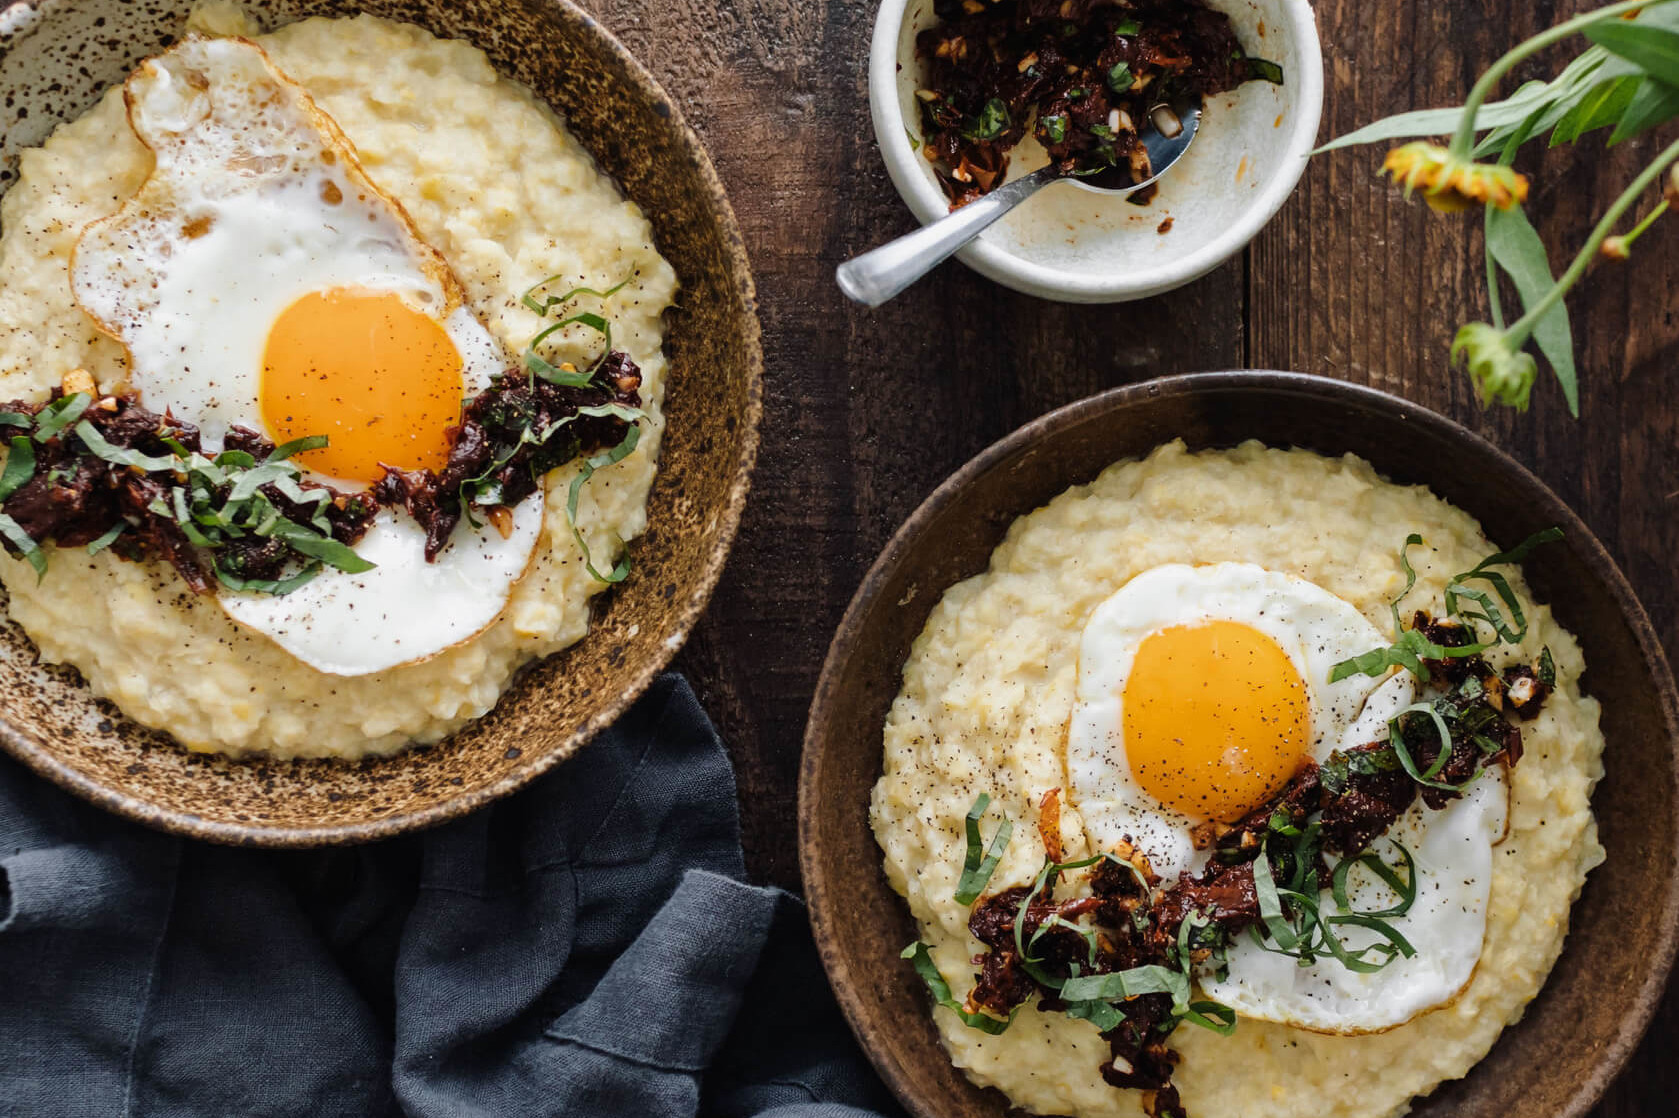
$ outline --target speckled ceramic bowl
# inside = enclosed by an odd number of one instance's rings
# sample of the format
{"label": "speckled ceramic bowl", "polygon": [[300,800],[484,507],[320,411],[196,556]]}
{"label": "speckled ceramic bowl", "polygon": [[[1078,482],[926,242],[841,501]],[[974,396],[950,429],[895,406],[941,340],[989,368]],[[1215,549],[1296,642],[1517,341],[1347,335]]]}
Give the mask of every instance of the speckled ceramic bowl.
{"label": "speckled ceramic bowl", "polygon": [[1256,372],[1172,377],[1103,393],[1037,419],[981,453],[936,490],[893,537],[860,587],[829,650],[807,725],[799,793],[801,868],[818,947],[843,1009],[876,1067],[916,1118],[1003,1118],[1012,1112],[1000,1091],[976,1087],[955,1067],[939,1042],[926,989],[898,954],[916,933],[905,903],[888,885],[868,819],[869,792],[881,773],[884,723],[913,641],[949,586],[981,572],[1013,521],[1121,459],[1138,457],[1179,436],[1193,449],[1232,446],[1248,438],[1335,455],[1357,452],[1396,483],[1423,484],[1477,518],[1493,541],[1516,541],[1545,526],[1562,526],[1566,539],[1523,567],[1534,593],[1579,640],[1588,665],[1582,687],[1601,702],[1606,772],[1592,800],[1607,858],[1590,876],[1572,912],[1569,939],[1543,990],[1470,1073],[1414,1103],[1415,1118],[1583,1118],[1639,1042],[1663,991],[1679,939],[1679,699],[1656,632],[1612,559],[1576,514],[1519,463],[1466,429],[1415,404],[1366,388],[1301,374]]}
{"label": "speckled ceramic bowl", "polygon": [[[142,730],[90,694],[73,670],[44,666],[17,626],[0,628],[0,745],[41,774],[121,815],[200,838],[253,845],[297,846],[366,840],[444,821],[512,791],[574,752],[621,713],[679,649],[716,582],[739,521],[757,445],[762,363],[753,287],[746,256],[725,193],[701,145],[666,94],[611,35],[567,0],[248,0],[246,7],[272,27],[306,15],[369,12],[415,23],[484,48],[500,72],[527,85],[565,117],[574,134],[651,218],[660,248],[681,277],[682,304],[669,321],[668,429],[633,578],[597,600],[592,629],[583,642],[524,671],[491,714],[443,744],[361,762],[229,760],[186,752],[165,735]],[[14,180],[17,150],[40,143],[57,124],[73,118],[179,33],[192,0],[0,0],[0,190]]]}

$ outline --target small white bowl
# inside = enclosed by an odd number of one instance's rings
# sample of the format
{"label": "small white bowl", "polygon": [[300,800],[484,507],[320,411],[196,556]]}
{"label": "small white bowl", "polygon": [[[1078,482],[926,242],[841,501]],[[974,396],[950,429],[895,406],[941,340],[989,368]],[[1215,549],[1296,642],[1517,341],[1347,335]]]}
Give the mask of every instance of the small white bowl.
{"label": "small white bowl", "polygon": [[[1211,5],[1230,14],[1240,43],[1249,54],[1279,62],[1286,78],[1280,87],[1257,81],[1207,99],[1199,134],[1187,153],[1161,180],[1156,198],[1146,207],[1058,183],[1043,189],[961,251],[957,257],[985,276],[1018,291],[1063,302],[1100,303],[1128,301],[1163,293],[1200,277],[1242,249],[1279,210],[1300,179],[1316,140],[1324,92],[1321,45],[1309,0],[1213,0]],[[870,97],[875,135],[894,185],[923,225],[949,212],[948,201],[920,147],[921,126],[915,93],[926,71],[914,48],[917,34],[936,22],[932,0],[883,0],[877,17],[870,60]],[[1009,179],[1025,175],[1047,160],[1030,136],[1011,156]]]}

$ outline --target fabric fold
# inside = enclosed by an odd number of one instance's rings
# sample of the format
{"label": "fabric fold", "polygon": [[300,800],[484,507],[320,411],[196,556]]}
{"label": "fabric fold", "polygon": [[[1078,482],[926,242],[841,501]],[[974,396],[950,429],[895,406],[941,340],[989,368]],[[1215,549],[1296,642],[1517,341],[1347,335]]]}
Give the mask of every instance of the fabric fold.
{"label": "fabric fold", "polygon": [[725,752],[686,682],[668,675],[598,740],[518,795],[431,832],[358,848],[273,853],[205,846],[148,831],[103,814],[0,758],[0,1115],[181,1118],[310,1114],[311,1118],[530,1116],[673,1118],[844,1118],[896,1112],[847,1034],[814,956],[802,907],[786,893],[745,884],[733,774]]}

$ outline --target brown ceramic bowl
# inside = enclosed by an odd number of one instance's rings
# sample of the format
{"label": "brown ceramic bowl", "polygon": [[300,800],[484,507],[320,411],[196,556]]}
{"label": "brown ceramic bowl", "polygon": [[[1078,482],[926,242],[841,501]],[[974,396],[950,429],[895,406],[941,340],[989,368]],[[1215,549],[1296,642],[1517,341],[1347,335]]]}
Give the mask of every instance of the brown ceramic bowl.
{"label": "brown ceramic bowl", "polygon": [[883,1077],[918,1118],[990,1118],[1008,1110],[1002,1093],[973,1086],[952,1065],[937,1039],[926,991],[898,953],[916,932],[906,907],[886,882],[867,818],[869,791],[881,772],[882,728],[912,642],[948,586],[982,571],[1010,522],[1119,460],[1139,456],[1177,436],[1194,448],[1230,446],[1249,438],[1331,454],[1357,452],[1396,482],[1425,484],[1479,518],[1492,540],[1516,541],[1549,524],[1563,526],[1568,540],[1525,569],[1534,591],[1581,641],[1589,667],[1583,685],[1602,702],[1608,770],[1593,799],[1608,856],[1576,904],[1566,948],[1542,993],[1471,1074],[1418,1101],[1413,1114],[1430,1118],[1577,1118],[1588,1110],[1637,1044],[1662,992],[1679,937],[1679,705],[1660,643],[1622,574],[1579,518],[1521,465],[1470,432],[1418,406],[1369,389],[1293,373],[1229,373],[1177,377],[1108,392],[1050,414],[993,445],[943,484],[902,527],[866,577],[830,649],[807,727],[799,800],[803,878],[821,956],[849,1021]]}
{"label": "brown ceramic bowl", "polygon": [[[614,38],[567,0],[268,0],[246,6],[272,26],[306,15],[367,11],[412,22],[483,47],[501,73],[526,84],[564,116],[578,138],[651,218],[660,248],[681,277],[681,306],[669,320],[668,428],[648,511],[649,531],[635,543],[636,574],[597,602],[592,629],[583,642],[524,671],[491,715],[441,745],[365,762],[234,762],[188,753],[162,734],[142,730],[90,695],[73,671],[40,665],[34,648],[14,625],[0,630],[0,745],[48,778],[124,816],[199,838],[256,845],[297,846],[366,840],[444,821],[512,791],[577,750],[621,713],[675,654],[716,583],[740,518],[757,445],[762,363],[752,278],[733,214],[706,153],[670,99]],[[192,0],[0,0],[0,189],[12,180],[15,150],[40,142],[55,124],[78,115],[179,30]]]}

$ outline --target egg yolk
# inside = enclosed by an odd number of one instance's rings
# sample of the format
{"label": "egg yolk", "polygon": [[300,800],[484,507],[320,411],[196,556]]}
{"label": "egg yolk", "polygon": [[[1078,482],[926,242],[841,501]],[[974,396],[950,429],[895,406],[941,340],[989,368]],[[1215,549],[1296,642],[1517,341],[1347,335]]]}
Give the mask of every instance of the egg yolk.
{"label": "egg yolk", "polygon": [[1273,798],[1301,767],[1308,755],[1310,716],[1306,687],[1291,660],[1274,639],[1247,625],[1225,620],[1166,628],[1148,635],[1139,646],[1122,695],[1124,741],[1132,773],[1141,788],[1165,805],[1191,817],[1233,822]]}
{"label": "egg yolk", "polygon": [[261,411],[270,436],[281,442],[305,436],[326,435],[330,445],[297,456],[305,467],[343,479],[371,483],[383,477],[382,463],[403,469],[442,469],[449,455],[447,429],[458,423],[464,387],[460,354],[440,322],[388,292],[336,290],[303,295],[276,318],[266,342],[260,392]]}

